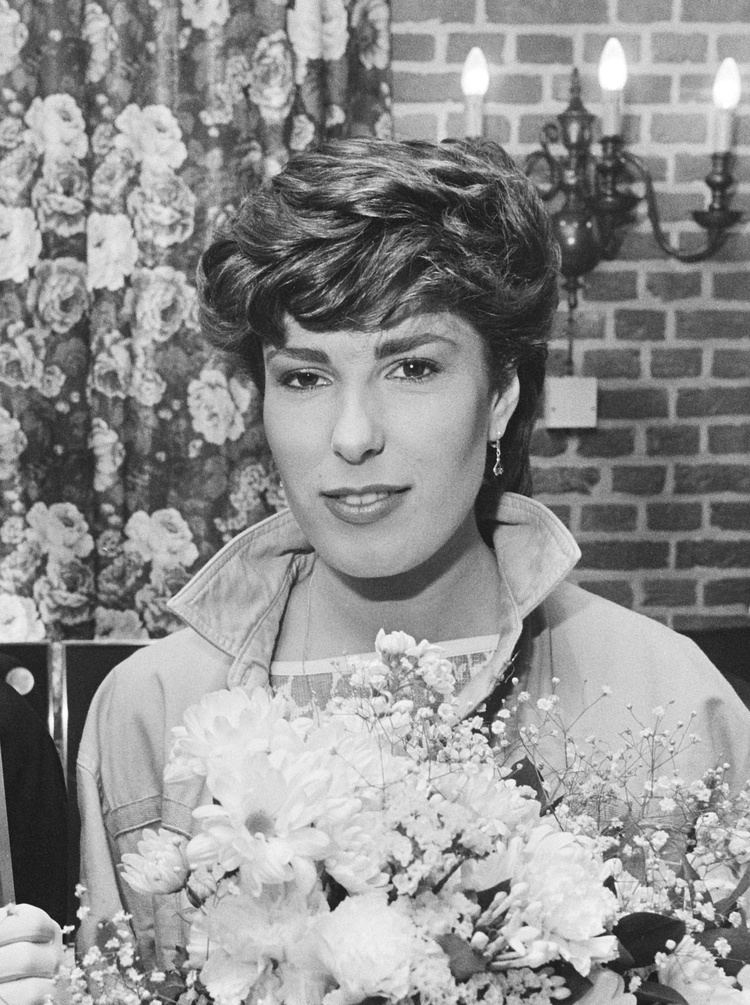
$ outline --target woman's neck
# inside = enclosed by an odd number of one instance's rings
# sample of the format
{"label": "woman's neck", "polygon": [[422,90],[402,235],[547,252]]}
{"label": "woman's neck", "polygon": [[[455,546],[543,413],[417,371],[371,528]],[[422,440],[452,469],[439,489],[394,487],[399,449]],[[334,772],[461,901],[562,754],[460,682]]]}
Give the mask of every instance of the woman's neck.
{"label": "woman's neck", "polygon": [[297,655],[292,657],[278,654],[278,658],[313,659],[372,651],[377,630],[404,630],[419,640],[425,638],[434,641],[494,634],[500,621],[500,576],[495,555],[485,544],[473,524],[421,567],[397,576],[363,579],[350,577],[328,566],[321,557],[317,557],[310,577],[302,585],[306,593],[297,603],[296,629],[288,639]]}

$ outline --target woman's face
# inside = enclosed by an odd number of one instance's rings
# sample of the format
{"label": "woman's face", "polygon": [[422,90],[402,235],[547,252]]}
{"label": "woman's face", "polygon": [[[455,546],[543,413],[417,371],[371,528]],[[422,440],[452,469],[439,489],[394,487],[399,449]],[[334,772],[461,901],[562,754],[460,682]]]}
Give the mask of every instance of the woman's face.
{"label": "woman's face", "polygon": [[368,579],[403,574],[421,565],[468,532],[476,533],[473,506],[482,480],[488,441],[503,432],[517,401],[518,386],[515,380],[502,395],[490,387],[482,340],[471,324],[449,311],[413,315],[396,325],[373,333],[355,329],[320,333],[311,332],[289,317],[286,324],[286,342],[282,348],[265,347],[264,425],[291,510],[316,552],[331,568],[351,577]]}

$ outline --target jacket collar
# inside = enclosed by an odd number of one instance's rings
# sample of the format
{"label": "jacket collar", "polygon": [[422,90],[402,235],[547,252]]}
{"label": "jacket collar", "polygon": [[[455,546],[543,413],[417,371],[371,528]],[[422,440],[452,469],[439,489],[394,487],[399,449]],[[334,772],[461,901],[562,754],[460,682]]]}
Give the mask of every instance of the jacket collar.
{"label": "jacket collar", "polygon": [[[215,555],[170,601],[169,606],[186,624],[232,659],[227,686],[266,681],[283,613],[294,581],[307,574],[313,562],[313,552],[289,510],[285,510],[240,533]],[[527,497],[507,492],[502,497],[497,510],[493,541],[501,577],[503,595],[500,648],[492,664],[508,658],[519,636],[523,619],[565,578],[581,556],[577,545],[563,524],[542,503]]]}

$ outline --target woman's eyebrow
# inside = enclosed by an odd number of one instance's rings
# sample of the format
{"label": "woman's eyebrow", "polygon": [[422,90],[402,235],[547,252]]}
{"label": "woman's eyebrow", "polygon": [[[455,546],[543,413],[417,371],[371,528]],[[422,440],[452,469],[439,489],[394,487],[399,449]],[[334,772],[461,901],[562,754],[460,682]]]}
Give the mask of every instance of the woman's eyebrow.
{"label": "woman's eyebrow", "polygon": [[447,344],[452,347],[458,347],[456,339],[430,332],[424,332],[411,335],[387,338],[378,344],[375,351],[376,359],[382,359],[390,356],[413,351],[426,345],[438,342]]}
{"label": "woman's eyebrow", "polygon": [[327,353],[321,349],[309,347],[301,347],[297,348],[285,346],[277,347],[268,350],[265,358],[267,363],[276,357],[280,355],[305,362],[316,363],[324,365],[329,363],[330,359]]}
{"label": "woman's eyebrow", "polygon": [[[390,356],[411,352],[424,346],[438,342],[447,344],[452,347],[457,347],[458,343],[455,339],[429,332],[389,337],[378,343],[375,348],[375,359],[381,360]],[[330,363],[330,356],[322,348],[281,346],[268,348],[265,362],[269,362],[277,356],[281,356],[305,362],[325,365]]]}

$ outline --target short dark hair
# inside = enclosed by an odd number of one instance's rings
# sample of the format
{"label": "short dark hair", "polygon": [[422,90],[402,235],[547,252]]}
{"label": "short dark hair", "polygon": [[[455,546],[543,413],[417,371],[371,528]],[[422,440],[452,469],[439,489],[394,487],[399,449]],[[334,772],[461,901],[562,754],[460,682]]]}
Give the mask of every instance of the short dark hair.
{"label": "short dark hair", "polygon": [[483,339],[491,380],[501,390],[516,371],[521,385],[520,401],[502,440],[504,473],[500,486],[488,477],[479,498],[492,508],[499,487],[530,494],[529,442],[543,381],[549,333],[558,297],[558,253],[545,209],[532,184],[501,147],[488,141],[453,141],[440,144],[354,139],[332,142],[292,157],[268,188],[251,193],[202,255],[198,275],[203,328],[211,344],[234,355],[262,392],[264,385],[263,346],[283,344],[287,315],[308,329],[322,331],[352,327],[371,330],[394,323],[413,311],[452,310],[471,323]]}

